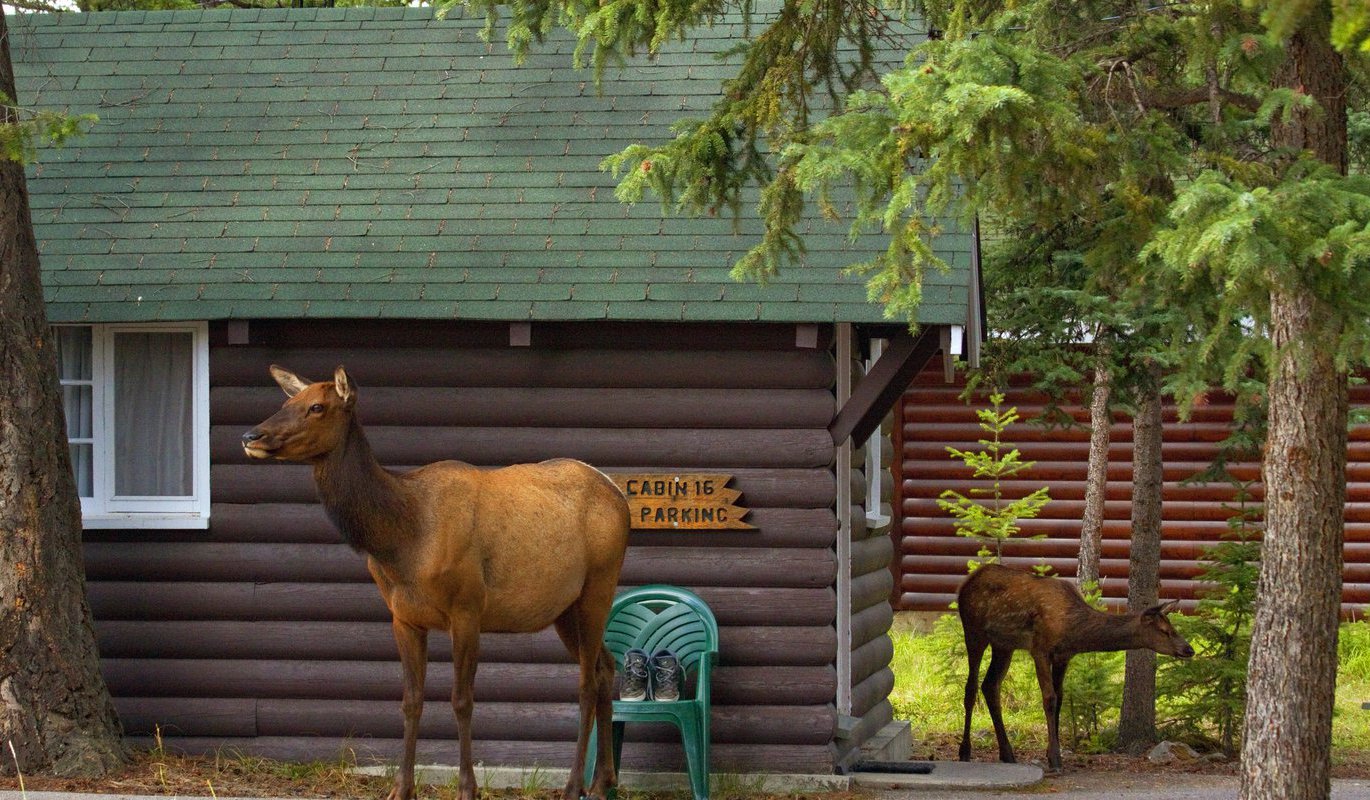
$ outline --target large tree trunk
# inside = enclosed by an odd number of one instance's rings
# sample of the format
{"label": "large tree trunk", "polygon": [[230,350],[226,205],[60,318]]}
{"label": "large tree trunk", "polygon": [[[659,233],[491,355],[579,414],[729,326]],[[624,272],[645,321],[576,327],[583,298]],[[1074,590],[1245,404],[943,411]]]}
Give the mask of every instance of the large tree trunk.
{"label": "large tree trunk", "polygon": [[[1140,382],[1133,426],[1133,471],[1132,530],[1129,555],[1128,606],[1131,612],[1143,611],[1158,600],[1162,507],[1163,460],[1162,455],[1162,410],[1159,369],[1150,366]],[[1150,650],[1129,650],[1125,657],[1124,694],[1120,717],[1117,746],[1122,752],[1139,753],[1156,742],[1155,702],[1156,654]]]}
{"label": "large tree trunk", "polygon": [[1109,407],[1111,376],[1102,358],[1096,366],[1090,410],[1091,433],[1081,539],[1076,576],[1078,585],[1083,589],[1098,584],[1102,531],[1104,521],[1110,439],[1112,419]]}
{"label": "large tree trunk", "polygon": [[[1343,542],[1348,402],[1346,373],[1337,366],[1333,344],[1341,340],[1345,329],[1336,312],[1318,300],[1311,290],[1319,265],[1310,262],[1304,286],[1285,286],[1271,293],[1271,337],[1275,355],[1269,382],[1269,428],[1263,469],[1266,526],[1251,650],[1241,774],[1241,796],[1246,800],[1311,800],[1330,797],[1331,722],[1335,685]],[[1340,55],[1329,44],[1330,11],[1326,4],[1315,4],[1302,28],[1288,41],[1287,59],[1274,82],[1312,95],[1322,107],[1315,114],[1305,110],[1271,127],[1276,145],[1304,149],[1345,172],[1347,74]]]}
{"label": "large tree trunk", "polygon": [[[67,449],[55,358],[44,311],[38,259],[22,165],[0,158],[0,533],[0,723],[0,772],[20,771],[64,775],[98,775],[122,762],[124,755],[118,721],[100,671],[82,563],[80,510]],[[5,21],[0,14],[0,91],[16,96]]]}

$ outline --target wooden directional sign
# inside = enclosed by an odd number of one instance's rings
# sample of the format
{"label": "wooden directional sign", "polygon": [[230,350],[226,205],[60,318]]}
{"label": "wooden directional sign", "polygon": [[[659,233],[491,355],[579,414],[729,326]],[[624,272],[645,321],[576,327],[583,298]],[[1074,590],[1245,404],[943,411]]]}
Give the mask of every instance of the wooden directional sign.
{"label": "wooden directional sign", "polygon": [[612,477],[628,498],[633,530],[754,530],[755,526],[742,521],[750,510],[735,505],[742,493],[727,487],[733,476],[729,474],[699,473],[670,473],[666,474],[619,474]]}

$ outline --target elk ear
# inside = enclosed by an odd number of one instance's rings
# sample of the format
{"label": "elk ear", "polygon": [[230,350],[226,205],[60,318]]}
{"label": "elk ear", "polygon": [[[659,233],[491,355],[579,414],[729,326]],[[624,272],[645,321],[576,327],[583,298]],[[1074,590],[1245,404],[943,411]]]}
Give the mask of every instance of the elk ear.
{"label": "elk ear", "polygon": [[308,386],[310,382],[274,364],[269,367],[270,373],[288,397],[293,397]]}
{"label": "elk ear", "polygon": [[1143,617],[1160,618],[1167,614],[1175,608],[1178,604],[1178,600],[1170,600],[1155,604],[1143,612]]}
{"label": "elk ear", "polygon": [[336,392],[347,407],[351,407],[355,403],[356,397],[355,389],[350,380],[343,367],[341,365],[336,368],[334,375],[334,387]]}

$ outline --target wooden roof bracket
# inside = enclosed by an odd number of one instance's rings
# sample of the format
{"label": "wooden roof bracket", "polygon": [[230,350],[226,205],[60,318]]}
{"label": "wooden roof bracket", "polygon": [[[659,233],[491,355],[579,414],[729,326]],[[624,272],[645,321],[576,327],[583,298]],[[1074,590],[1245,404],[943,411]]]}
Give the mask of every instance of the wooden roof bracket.
{"label": "wooden roof bracket", "polygon": [[864,442],[880,424],[882,419],[913,379],[942,347],[942,329],[946,326],[924,326],[916,337],[903,327],[893,335],[881,356],[852,392],[851,397],[836,414],[828,427],[835,445],[840,445],[849,438],[856,442]]}

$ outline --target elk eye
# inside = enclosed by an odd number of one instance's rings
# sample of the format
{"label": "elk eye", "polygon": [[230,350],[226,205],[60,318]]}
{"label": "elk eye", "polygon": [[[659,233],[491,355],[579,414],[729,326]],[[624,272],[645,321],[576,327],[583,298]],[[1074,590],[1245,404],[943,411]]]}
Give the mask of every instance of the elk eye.
{"label": "elk eye", "polygon": [[317,403],[310,406],[308,410],[310,414],[321,414],[325,410],[323,405]]}

